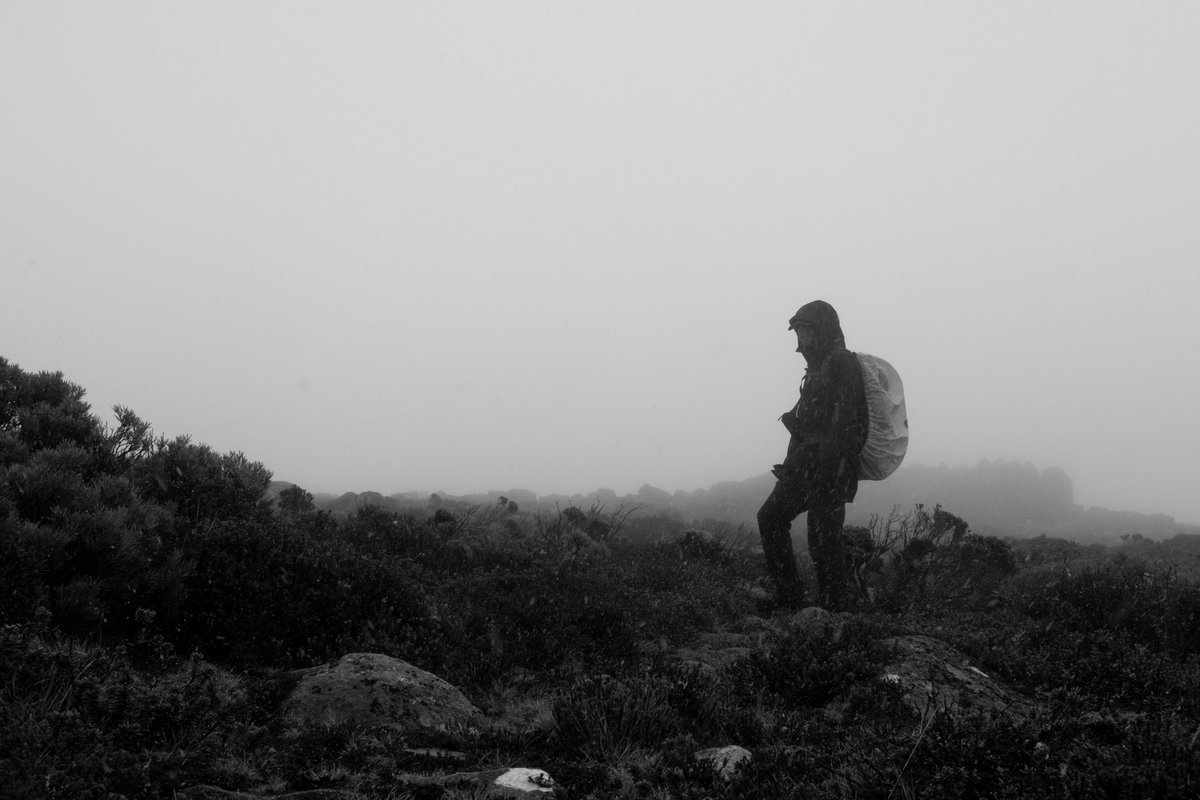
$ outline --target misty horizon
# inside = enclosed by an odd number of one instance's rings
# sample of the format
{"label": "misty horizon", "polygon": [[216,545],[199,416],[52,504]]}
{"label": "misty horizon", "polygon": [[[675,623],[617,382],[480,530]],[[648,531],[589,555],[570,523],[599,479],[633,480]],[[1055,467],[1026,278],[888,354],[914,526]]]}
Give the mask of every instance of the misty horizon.
{"label": "misty horizon", "polygon": [[1200,92],[1200,6],[1014,2],[995,7],[764,3],[748,7],[674,2],[643,5],[217,3],[189,6],[0,3],[0,354],[28,371],[62,371],[107,423],[114,404],[128,407],[168,438],[185,434],[222,452],[236,450],[307,491],[440,491],[635,492],[643,484],[685,492],[768,473],[788,444],[778,416],[794,403],[804,366],[786,322],[801,304],[821,298],[837,308],[849,349],[885,357],[903,376],[912,431],[906,465],[969,467],[985,459],[1060,467],[1073,479],[1076,503],[1200,522],[1200,427],[1191,422],[1200,378],[1190,367],[1200,286]]}
{"label": "misty horizon", "polygon": [[[405,488],[387,490],[370,486],[335,491],[303,486],[299,487],[318,497],[334,498],[350,495],[376,494],[386,497],[412,497],[419,498],[437,495],[448,498],[471,499],[481,497],[502,496],[526,493],[533,495],[540,501],[557,498],[583,498],[587,501],[610,493],[619,499],[638,496],[645,489],[662,491],[673,497],[680,495],[689,496],[708,491],[722,485],[747,483],[757,480],[774,480],[769,471],[760,474],[722,480],[705,486],[668,488],[651,482],[644,482],[635,488],[599,486],[569,491],[541,491],[534,487],[513,485],[506,488],[492,486],[485,489],[473,489],[450,491],[445,489]],[[926,470],[932,473],[970,473],[989,466],[1031,467],[1043,480],[1048,473],[1059,473],[1067,477],[1073,506],[1083,510],[1093,508],[1108,511],[1167,516],[1182,525],[1197,525],[1194,521],[1174,518],[1160,511],[1118,508],[1096,504],[1082,504],[1077,499],[1073,478],[1056,465],[1042,467],[1027,461],[1006,461],[982,459],[976,465],[936,465],[910,464],[902,465],[896,473],[908,469]],[[871,511],[873,506],[878,505],[876,492],[870,488],[864,488],[859,497],[848,504],[848,508]],[[926,506],[945,505],[949,499],[931,491],[928,497],[921,497],[916,500]],[[300,486],[283,476],[273,475],[273,483]],[[860,488],[877,486],[881,481],[860,481]],[[964,511],[951,505],[946,507],[952,511]]]}

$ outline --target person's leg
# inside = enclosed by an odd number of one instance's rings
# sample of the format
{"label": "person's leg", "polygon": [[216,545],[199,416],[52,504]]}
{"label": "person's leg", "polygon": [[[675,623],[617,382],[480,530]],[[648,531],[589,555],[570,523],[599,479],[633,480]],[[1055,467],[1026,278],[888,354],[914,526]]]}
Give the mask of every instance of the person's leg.
{"label": "person's leg", "polygon": [[784,605],[797,608],[802,607],[804,594],[797,567],[790,533],[792,520],[808,507],[808,495],[802,483],[794,480],[779,480],[771,494],[758,511],[757,519],[768,572],[775,586],[779,600]]}
{"label": "person's leg", "polygon": [[816,502],[809,511],[807,522],[809,550],[816,574],[818,601],[820,606],[829,610],[837,610],[844,598],[849,578],[848,561],[842,534],[845,517],[845,505],[841,503],[826,503]]}

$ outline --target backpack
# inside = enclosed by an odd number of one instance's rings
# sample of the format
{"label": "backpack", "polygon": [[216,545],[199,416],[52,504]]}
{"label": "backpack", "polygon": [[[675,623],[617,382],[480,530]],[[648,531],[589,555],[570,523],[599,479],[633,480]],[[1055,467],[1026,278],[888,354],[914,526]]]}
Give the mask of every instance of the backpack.
{"label": "backpack", "polygon": [[855,353],[860,365],[868,410],[869,429],[866,441],[859,455],[859,480],[882,480],[892,474],[899,466],[906,452],[909,433],[903,386],[900,376],[891,364],[879,357],[861,353]]}

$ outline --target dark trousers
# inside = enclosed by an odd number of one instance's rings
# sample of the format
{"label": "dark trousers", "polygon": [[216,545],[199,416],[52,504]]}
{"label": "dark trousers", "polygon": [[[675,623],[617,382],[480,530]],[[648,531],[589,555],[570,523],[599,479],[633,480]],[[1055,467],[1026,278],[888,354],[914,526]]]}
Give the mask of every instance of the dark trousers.
{"label": "dark trousers", "polygon": [[768,572],[783,604],[799,608],[803,605],[804,596],[791,539],[791,523],[799,514],[807,512],[807,528],[809,551],[815,568],[817,587],[817,604],[826,609],[837,609],[843,601],[849,575],[848,561],[842,536],[846,504],[830,499],[831,493],[811,489],[809,482],[796,478],[785,478],[778,481],[771,494],[758,511],[757,519]]}

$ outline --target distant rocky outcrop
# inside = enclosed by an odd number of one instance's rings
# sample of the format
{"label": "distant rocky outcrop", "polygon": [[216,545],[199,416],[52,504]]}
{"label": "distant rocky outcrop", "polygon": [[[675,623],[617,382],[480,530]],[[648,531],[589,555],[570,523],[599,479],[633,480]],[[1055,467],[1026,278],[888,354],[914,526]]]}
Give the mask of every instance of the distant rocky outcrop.
{"label": "distant rocky outcrop", "polygon": [[286,721],[301,727],[306,727],[351,722],[367,725],[392,727],[404,731],[438,730],[450,731],[479,726],[483,714],[454,686],[434,675],[396,658],[372,653],[354,653],[345,656],[335,663],[300,671],[298,682],[285,702],[282,710]]}
{"label": "distant rocky outcrop", "polygon": [[327,501],[317,495],[316,501],[317,505],[328,510],[344,512],[350,514],[354,513],[364,508],[371,506],[383,508],[387,510],[400,510],[390,503],[385,503],[384,495],[374,491],[366,491],[358,493],[347,492],[336,498]]}
{"label": "distant rocky outcrop", "polygon": [[673,500],[673,496],[664,490],[649,484],[644,484],[638,491],[636,495],[638,502],[668,506],[672,504]]}

